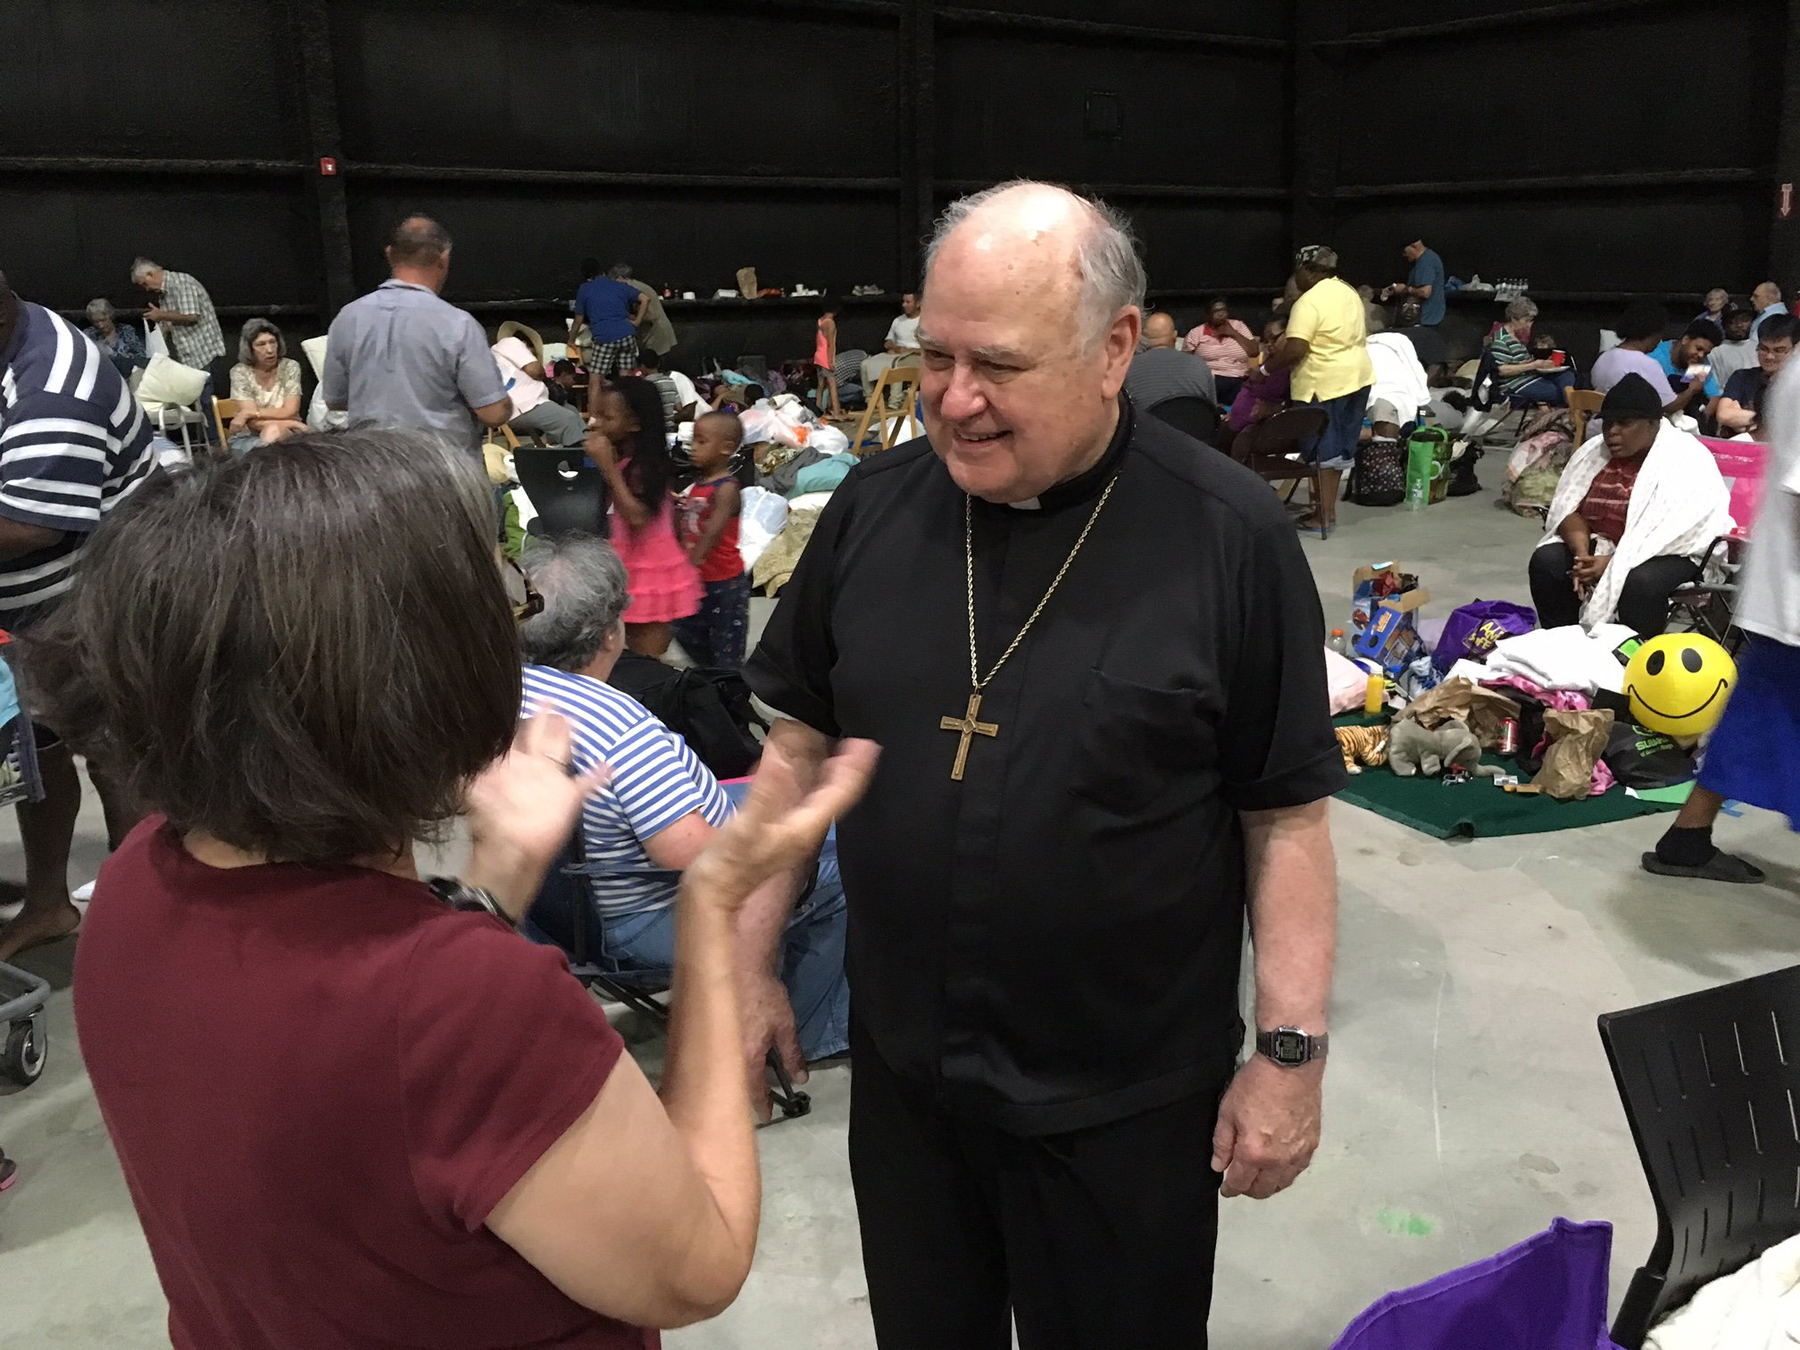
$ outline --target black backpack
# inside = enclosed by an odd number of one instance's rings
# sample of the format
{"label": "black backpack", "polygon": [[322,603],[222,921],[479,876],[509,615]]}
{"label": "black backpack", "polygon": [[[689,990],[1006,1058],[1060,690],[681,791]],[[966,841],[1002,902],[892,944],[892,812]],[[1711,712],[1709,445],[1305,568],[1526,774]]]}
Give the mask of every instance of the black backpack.
{"label": "black backpack", "polygon": [[608,682],[640,703],[688,744],[698,758],[722,781],[749,775],[760,758],[761,746],[752,729],[768,727],[753,710],[750,689],[738,671],[706,668],[678,669],[656,659],[625,651]]}
{"label": "black backpack", "polygon": [[1364,506],[1388,507],[1400,504],[1406,496],[1406,464],[1402,441],[1391,439],[1373,439],[1359,446],[1350,476],[1346,495],[1349,500]]}

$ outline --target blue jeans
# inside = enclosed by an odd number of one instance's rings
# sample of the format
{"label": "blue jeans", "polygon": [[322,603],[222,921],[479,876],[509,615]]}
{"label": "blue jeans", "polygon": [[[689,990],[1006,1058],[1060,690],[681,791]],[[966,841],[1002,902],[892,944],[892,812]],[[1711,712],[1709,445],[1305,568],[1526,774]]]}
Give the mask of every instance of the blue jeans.
{"label": "blue jeans", "polygon": [[1546,404],[1556,406],[1566,406],[1566,391],[1574,385],[1574,370],[1565,368],[1554,375],[1539,375],[1507,396],[1510,406],[1519,409],[1535,404]]}
{"label": "blue jeans", "polygon": [[1347,395],[1327,400],[1313,400],[1313,405],[1324,409],[1328,416],[1326,429],[1311,446],[1301,452],[1308,461],[1316,460],[1320,469],[1346,472],[1354,466],[1356,453],[1371,390],[1369,385]]}
{"label": "blue jeans", "polygon": [[[847,1051],[849,1039],[849,988],[844,967],[848,909],[838,864],[835,827],[824,842],[813,892],[795,909],[786,929],[779,972],[793,1008],[801,1051],[812,1062]],[[619,975],[642,973],[664,981],[674,964],[676,914],[673,903],[636,913],[591,919],[591,926],[601,934],[600,969]],[[529,937],[568,948],[572,931],[566,915],[574,892],[569,880],[553,869],[532,909],[525,931]],[[749,785],[732,783],[725,789],[734,802],[741,802]]]}

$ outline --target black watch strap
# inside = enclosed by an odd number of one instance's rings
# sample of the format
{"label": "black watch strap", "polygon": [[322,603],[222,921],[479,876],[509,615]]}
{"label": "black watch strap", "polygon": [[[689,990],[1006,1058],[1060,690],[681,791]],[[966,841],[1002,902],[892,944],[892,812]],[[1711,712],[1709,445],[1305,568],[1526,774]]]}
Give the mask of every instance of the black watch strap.
{"label": "black watch strap", "polygon": [[1318,1059],[1326,1058],[1329,1037],[1325,1034],[1310,1035],[1299,1028],[1285,1026],[1266,1031],[1260,1030],[1256,1033],[1255,1050],[1281,1067],[1297,1068]]}
{"label": "black watch strap", "polygon": [[426,885],[449,907],[458,911],[486,913],[515,929],[519,926],[505,911],[491,892],[484,888],[468,884],[456,878],[439,876],[428,879]]}

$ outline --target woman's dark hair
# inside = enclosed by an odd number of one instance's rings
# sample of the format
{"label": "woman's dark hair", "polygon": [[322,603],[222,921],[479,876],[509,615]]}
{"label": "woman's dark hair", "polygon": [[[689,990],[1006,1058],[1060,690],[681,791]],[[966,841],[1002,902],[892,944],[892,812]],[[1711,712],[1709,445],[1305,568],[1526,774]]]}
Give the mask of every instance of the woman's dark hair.
{"label": "woman's dark hair", "polygon": [[626,479],[633,493],[653,517],[660,511],[662,501],[668,490],[672,467],[668,451],[662,397],[656,386],[645,378],[625,375],[615,380],[606,394],[620,396],[639,425],[626,444],[615,447],[621,460],[629,456],[631,463],[625,470]]}
{"label": "woman's dark hair", "polygon": [[580,272],[580,281],[584,283],[592,279],[600,272],[601,266],[597,257],[588,256],[581,259],[579,266]]}
{"label": "woman's dark hair", "polygon": [[1667,326],[1667,314],[1661,307],[1647,302],[1640,302],[1629,309],[1617,320],[1615,330],[1622,341],[1638,341],[1652,336],[1661,337]]}
{"label": "woman's dark hair", "polygon": [[821,301],[821,315],[835,315],[842,311],[842,303],[836,295],[826,294]]}
{"label": "woman's dark hair", "polygon": [[396,432],[348,431],[291,437],[256,453],[151,476],[94,534],[71,592],[22,642],[21,675],[34,712],[116,777],[132,799],[175,824],[272,860],[325,864],[396,854],[458,811],[466,782],[509,746],[519,709],[520,667],[514,622],[496,563],[492,492],[472,460],[430,439]]}

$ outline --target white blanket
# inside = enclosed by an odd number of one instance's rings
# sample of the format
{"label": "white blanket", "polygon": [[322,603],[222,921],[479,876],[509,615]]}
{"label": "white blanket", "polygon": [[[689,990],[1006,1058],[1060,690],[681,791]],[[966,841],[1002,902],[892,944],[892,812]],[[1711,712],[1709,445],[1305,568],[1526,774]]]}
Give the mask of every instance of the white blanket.
{"label": "white blanket", "polygon": [[1365,343],[1375,376],[1368,401],[1385,400],[1397,407],[1403,420],[1410,420],[1431,402],[1426,372],[1411,341],[1400,333],[1381,332],[1369,335]]}
{"label": "white blanket", "polygon": [[1486,662],[1484,678],[1491,679],[1507,675],[1517,676],[1548,690],[1569,690],[1591,695],[1602,689],[1616,693],[1622,692],[1624,667],[1614,654],[1614,648],[1636,634],[1624,625],[1600,624],[1591,633],[1579,625],[1537,630],[1498,641]]}
{"label": "white blanket", "polygon": [[1645,1350],[1791,1350],[1800,1344],[1800,1236],[1782,1242],[1742,1269],[1706,1284],[1688,1303],[1653,1329],[1645,1341]]}
{"label": "white blanket", "polygon": [[[1624,534],[1607,567],[1583,606],[1580,622],[1589,629],[1615,620],[1620,591],[1630,570],[1656,556],[1685,556],[1699,562],[1714,539],[1730,531],[1729,491],[1709,450],[1696,438],[1662,421],[1631,493]],[[1559,525],[1579,508],[1608,457],[1602,436],[1594,436],[1578,449],[1563,471],[1547,516],[1548,529],[1539,546],[1560,541]]]}

